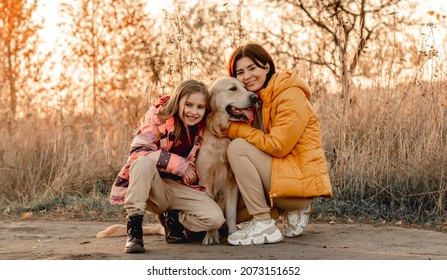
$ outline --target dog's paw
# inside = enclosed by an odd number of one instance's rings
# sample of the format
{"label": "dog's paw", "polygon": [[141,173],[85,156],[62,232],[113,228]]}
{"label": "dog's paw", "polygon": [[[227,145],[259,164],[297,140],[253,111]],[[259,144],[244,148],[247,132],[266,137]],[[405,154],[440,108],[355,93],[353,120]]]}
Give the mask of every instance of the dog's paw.
{"label": "dog's paw", "polygon": [[219,244],[220,242],[219,238],[219,234],[218,230],[209,230],[211,231],[207,231],[207,233],[203,240],[202,244],[206,245]]}

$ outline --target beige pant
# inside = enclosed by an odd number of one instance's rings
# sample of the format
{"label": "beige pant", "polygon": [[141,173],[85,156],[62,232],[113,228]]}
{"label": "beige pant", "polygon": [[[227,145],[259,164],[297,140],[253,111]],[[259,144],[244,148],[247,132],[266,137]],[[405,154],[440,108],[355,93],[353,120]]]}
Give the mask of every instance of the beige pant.
{"label": "beige pant", "polygon": [[[236,179],[239,190],[249,213],[255,220],[271,219],[268,194],[271,184],[271,176],[272,156],[260,150],[255,146],[249,143],[244,138],[238,138],[231,141],[227,150],[228,159]],[[301,210],[308,206],[312,203],[313,198],[294,198],[282,197],[273,199],[273,205],[283,210]]]}
{"label": "beige pant", "polygon": [[174,209],[180,210],[179,215],[179,219],[180,223],[190,230],[197,232],[218,229],[224,224],[225,220],[222,210],[212,198],[206,193],[191,188],[176,180],[161,178],[155,163],[147,157],[140,157],[130,166],[130,180],[125,199],[125,206],[128,216],[137,213],[143,214],[146,209],[151,212],[158,214]]}

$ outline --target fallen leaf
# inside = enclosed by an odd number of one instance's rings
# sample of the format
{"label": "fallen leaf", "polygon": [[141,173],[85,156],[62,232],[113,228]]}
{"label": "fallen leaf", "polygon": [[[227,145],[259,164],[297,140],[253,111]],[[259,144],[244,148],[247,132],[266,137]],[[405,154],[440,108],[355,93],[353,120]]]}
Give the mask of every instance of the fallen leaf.
{"label": "fallen leaf", "polygon": [[402,225],[402,221],[398,221],[394,224],[397,225]]}
{"label": "fallen leaf", "polygon": [[22,219],[26,220],[30,219],[33,214],[34,213],[30,211],[28,212],[27,212],[22,215]]}
{"label": "fallen leaf", "polygon": [[330,225],[334,225],[337,224],[333,221],[330,221],[329,223]]}

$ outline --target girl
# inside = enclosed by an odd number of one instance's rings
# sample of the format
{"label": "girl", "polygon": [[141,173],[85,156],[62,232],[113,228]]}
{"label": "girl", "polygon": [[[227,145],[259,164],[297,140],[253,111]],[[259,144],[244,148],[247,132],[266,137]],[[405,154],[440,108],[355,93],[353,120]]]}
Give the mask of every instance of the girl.
{"label": "girl", "polygon": [[326,160],[321,144],[320,130],[317,118],[309,101],[311,96],[310,87],[293,71],[276,71],[274,62],[266,50],[256,43],[238,47],[230,56],[228,68],[229,75],[243,82],[247,90],[257,93],[260,100],[256,110],[254,126],[244,123],[231,123],[228,134],[232,140],[227,151],[229,161],[233,171],[242,197],[249,213],[254,218],[246,227],[228,236],[228,243],[232,245],[247,245],[279,242],[284,238],[270,214],[270,208],[276,206],[285,212],[288,224],[284,231],[286,237],[299,236],[307,224],[313,198],[319,196],[332,197],[332,190]]}
{"label": "girl", "polygon": [[[113,185],[110,197],[111,204],[124,204],[127,214],[126,220],[128,237],[125,247],[124,252],[129,253],[136,253],[145,252],[143,240],[142,221],[145,210],[158,214],[165,213],[160,216],[160,220],[165,227],[165,237],[169,243],[171,231],[181,232],[178,226],[184,226],[192,231],[204,231],[218,229],[225,221],[222,210],[206,192],[204,187],[197,185],[198,179],[196,173],[194,162],[202,141],[206,117],[210,111],[209,102],[209,92],[204,84],[195,80],[187,80],[178,85],[171,97],[165,96],[145,114],[144,120],[131,144],[130,155],[127,162],[118,175]],[[174,242],[184,242],[185,238],[179,235],[172,237]]]}

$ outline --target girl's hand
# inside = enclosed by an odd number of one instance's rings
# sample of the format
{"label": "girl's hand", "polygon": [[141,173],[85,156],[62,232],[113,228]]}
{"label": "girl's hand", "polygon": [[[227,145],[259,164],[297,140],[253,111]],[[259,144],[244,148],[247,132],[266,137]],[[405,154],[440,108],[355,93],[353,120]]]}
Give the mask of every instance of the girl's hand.
{"label": "girl's hand", "polygon": [[194,184],[197,180],[197,175],[194,166],[190,164],[186,170],[184,175],[183,178],[183,182],[188,185],[190,185]]}

